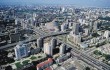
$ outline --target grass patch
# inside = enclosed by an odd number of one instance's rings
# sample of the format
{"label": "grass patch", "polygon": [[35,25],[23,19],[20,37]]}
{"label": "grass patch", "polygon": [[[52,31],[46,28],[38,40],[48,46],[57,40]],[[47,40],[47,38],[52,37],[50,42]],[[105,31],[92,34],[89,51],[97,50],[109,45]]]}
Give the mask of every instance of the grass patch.
{"label": "grass patch", "polygon": [[33,60],[37,58],[35,56],[30,56],[32,57],[29,59]]}
{"label": "grass patch", "polygon": [[96,50],[94,52],[95,55],[102,55],[102,53],[100,51]]}
{"label": "grass patch", "polygon": [[38,58],[41,58],[43,56],[38,56]]}
{"label": "grass patch", "polygon": [[26,60],[22,62],[24,64],[22,65],[27,65],[28,64],[30,60]]}
{"label": "grass patch", "polygon": [[22,66],[20,62],[19,62],[15,63],[15,64],[17,68],[21,68]]}

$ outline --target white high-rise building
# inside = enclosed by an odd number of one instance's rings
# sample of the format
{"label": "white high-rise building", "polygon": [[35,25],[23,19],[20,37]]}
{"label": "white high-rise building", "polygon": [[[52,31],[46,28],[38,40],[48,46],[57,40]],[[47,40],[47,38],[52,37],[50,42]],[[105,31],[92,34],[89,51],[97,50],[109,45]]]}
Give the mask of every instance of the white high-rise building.
{"label": "white high-rise building", "polygon": [[68,25],[64,23],[64,24],[61,25],[61,31],[66,31],[66,30],[68,27]]}
{"label": "white high-rise building", "polygon": [[15,25],[19,24],[18,23],[18,19],[16,17],[15,21]]}
{"label": "white high-rise building", "polygon": [[71,19],[69,20],[68,21],[68,28],[72,29],[74,21],[73,23],[72,19]]}
{"label": "white high-rise building", "polygon": [[89,35],[89,29],[85,28],[87,29],[84,29],[85,33],[83,34],[88,35]]}
{"label": "white high-rise building", "polygon": [[66,45],[64,44],[63,43],[60,47],[60,55],[64,54],[66,49]]}
{"label": "white high-rise building", "polygon": [[66,10],[65,9],[63,6],[61,9],[61,13],[62,13]]}
{"label": "white high-rise building", "polygon": [[53,51],[52,46],[47,43],[46,43],[44,47],[44,53],[51,56],[53,55]]}
{"label": "white high-rise building", "polygon": [[36,13],[33,13],[33,19],[35,22],[37,15]]}
{"label": "white high-rise building", "polygon": [[106,38],[109,38],[110,32],[110,31],[106,30],[104,34],[105,39]]}
{"label": "white high-rise building", "polygon": [[48,45],[50,46],[44,46],[44,53],[51,56],[53,55],[53,51],[52,46]]}
{"label": "white high-rise building", "polygon": [[27,26],[27,22],[23,19],[19,20],[21,21],[21,25],[23,29],[26,29],[28,25]]}
{"label": "white high-rise building", "polygon": [[28,56],[28,50],[29,52],[28,46],[29,45],[21,42],[17,45],[16,45],[15,49],[14,47],[16,59],[18,60],[23,58],[24,57]]}

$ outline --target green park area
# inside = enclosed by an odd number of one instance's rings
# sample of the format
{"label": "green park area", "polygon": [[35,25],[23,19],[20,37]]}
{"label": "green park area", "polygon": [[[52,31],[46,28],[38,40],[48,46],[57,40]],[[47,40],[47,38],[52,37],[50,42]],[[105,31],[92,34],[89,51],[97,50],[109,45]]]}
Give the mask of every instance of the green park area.
{"label": "green park area", "polygon": [[38,57],[32,56],[31,55],[30,59],[33,60],[37,58]]}
{"label": "green park area", "polygon": [[22,62],[23,65],[27,65],[30,61],[31,60],[26,60]]}
{"label": "green park area", "polygon": [[106,61],[107,60],[110,61],[110,55],[109,54],[105,54],[100,51],[96,50],[93,52],[93,53],[98,56],[104,57]]}
{"label": "green park area", "polygon": [[24,66],[28,65],[29,64],[33,62],[31,61],[36,61],[46,58],[46,55],[44,54],[39,54],[35,55],[31,55],[30,57],[24,58],[21,60],[19,60],[11,64],[12,66],[13,67],[15,68],[13,69],[18,69],[23,67]]}
{"label": "green park area", "polygon": [[21,68],[22,66],[20,62],[19,62],[15,63],[15,64],[17,68]]}

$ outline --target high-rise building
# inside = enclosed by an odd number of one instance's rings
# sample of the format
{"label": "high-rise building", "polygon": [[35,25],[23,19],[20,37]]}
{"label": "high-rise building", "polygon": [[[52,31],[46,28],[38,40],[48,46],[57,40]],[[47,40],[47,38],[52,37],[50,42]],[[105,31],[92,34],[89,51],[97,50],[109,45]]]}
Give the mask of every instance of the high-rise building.
{"label": "high-rise building", "polygon": [[47,45],[49,46],[44,46],[44,53],[50,56],[54,55],[53,54],[53,50],[51,45]]}
{"label": "high-rise building", "polygon": [[68,27],[68,24],[65,24],[65,23],[61,25],[61,31],[65,31]]}
{"label": "high-rise building", "polygon": [[64,54],[66,49],[66,45],[65,44],[61,44],[60,49],[60,55]]}
{"label": "high-rise building", "polygon": [[44,39],[41,38],[37,39],[37,46],[41,48],[42,46],[43,48],[43,40]]}
{"label": "high-rise building", "polygon": [[107,30],[107,32],[106,30],[103,36],[106,38],[109,38],[110,32],[110,31]]}
{"label": "high-rise building", "polygon": [[9,34],[9,35],[11,43],[16,42],[18,42],[20,39],[20,34],[18,33],[13,33]]}
{"label": "high-rise building", "polygon": [[70,34],[71,36],[72,41],[76,44],[82,43],[81,42],[81,35],[79,34],[80,35]]}
{"label": "high-rise building", "polygon": [[19,24],[18,23],[18,19],[15,19],[15,25]]}
{"label": "high-rise building", "polygon": [[57,44],[57,41],[54,37],[51,41],[52,50],[53,49],[55,48]]}
{"label": "high-rise building", "polygon": [[36,13],[33,13],[33,19],[35,22],[37,15]]}
{"label": "high-rise building", "polygon": [[97,31],[98,27],[98,23],[96,22],[94,22],[93,29],[95,31]]}
{"label": "high-rise building", "polygon": [[70,19],[68,19],[68,28],[72,29],[73,28],[73,24],[74,22],[72,18]]}
{"label": "high-rise building", "polygon": [[91,21],[89,24],[89,31],[92,32],[93,30],[93,23]]}
{"label": "high-rise building", "polygon": [[27,26],[27,22],[23,19],[21,19],[20,22],[23,29],[26,29],[28,25]]}
{"label": "high-rise building", "polygon": [[79,33],[79,24],[78,23],[74,23],[73,26],[73,33],[76,35],[80,34]]}
{"label": "high-rise building", "polygon": [[89,35],[89,29],[88,28],[84,29],[85,33],[83,34],[88,35]]}
{"label": "high-rise building", "polygon": [[62,13],[66,10],[65,9],[63,6],[61,9],[61,13]]}
{"label": "high-rise building", "polygon": [[15,49],[14,47],[16,59],[18,60],[24,57],[28,56],[28,50],[29,52],[28,45],[28,44],[21,42],[17,45],[16,45]]}

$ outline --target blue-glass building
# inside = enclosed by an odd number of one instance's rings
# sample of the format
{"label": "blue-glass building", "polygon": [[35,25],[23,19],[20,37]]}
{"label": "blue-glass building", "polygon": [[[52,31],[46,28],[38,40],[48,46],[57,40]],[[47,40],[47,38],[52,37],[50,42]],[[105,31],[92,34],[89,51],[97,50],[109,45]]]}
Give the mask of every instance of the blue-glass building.
{"label": "blue-glass building", "polygon": [[18,45],[16,45],[15,49],[14,47],[16,59],[18,60],[23,58],[24,57],[28,56],[28,50],[29,52],[28,45],[29,44],[23,43],[20,42]]}

